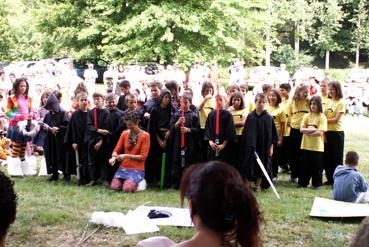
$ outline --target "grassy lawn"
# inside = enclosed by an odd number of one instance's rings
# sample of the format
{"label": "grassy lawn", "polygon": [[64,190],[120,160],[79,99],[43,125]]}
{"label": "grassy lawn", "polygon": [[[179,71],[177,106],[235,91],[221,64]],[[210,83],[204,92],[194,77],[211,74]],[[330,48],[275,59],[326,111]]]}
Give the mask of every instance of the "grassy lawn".
{"label": "grassy lawn", "polygon": [[[8,246],[76,246],[84,231],[88,220],[93,211],[118,211],[126,213],[130,209],[134,209],[138,206],[148,202],[151,205],[170,206],[180,207],[178,191],[168,190],[150,190],[134,194],[126,194],[109,191],[101,187],[87,188],[78,187],[74,184],[67,184],[63,182],[48,183],[45,177],[29,177],[21,179],[14,179],[18,198],[18,211],[16,223],[12,226],[7,240]],[[263,229],[263,236],[264,246],[346,246],[357,229],[362,219],[346,219],[324,220],[308,217],[315,196],[331,198],[331,188],[325,187],[317,191],[310,189],[299,189],[285,182],[288,178],[288,174],[281,174],[277,189],[282,199],[278,201],[271,190],[257,194],[257,199],[263,211],[265,222]],[[361,163],[361,170],[368,180],[369,168],[369,134],[365,131],[369,123],[369,118],[362,119],[346,117],[346,150],[355,150],[359,152]],[[122,229],[112,229],[101,227],[80,246],[134,246],[137,241],[154,234],[126,236]],[[193,235],[193,229],[181,229],[173,227],[161,227],[161,232],[156,234],[165,235],[176,241],[188,238]],[[94,230],[96,230],[96,226],[88,226],[87,235]]]}

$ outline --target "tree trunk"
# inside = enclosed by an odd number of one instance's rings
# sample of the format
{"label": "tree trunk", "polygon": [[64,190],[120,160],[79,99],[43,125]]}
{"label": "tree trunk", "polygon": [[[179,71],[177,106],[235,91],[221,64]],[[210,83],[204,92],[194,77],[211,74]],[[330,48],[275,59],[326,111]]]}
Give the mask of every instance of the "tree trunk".
{"label": "tree trunk", "polygon": [[325,69],[328,70],[330,66],[330,51],[328,50],[326,50],[325,59]]}
{"label": "tree trunk", "polygon": [[358,68],[359,68],[359,63],[360,53],[360,49],[359,45],[357,45],[356,50],[356,56],[355,67]]}
{"label": "tree trunk", "polygon": [[299,37],[300,39],[299,35],[300,37],[299,32],[299,24],[296,20],[295,25],[295,36],[294,34],[295,41],[294,39],[295,45],[295,55],[297,56],[299,53],[299,46],[300,42]]}

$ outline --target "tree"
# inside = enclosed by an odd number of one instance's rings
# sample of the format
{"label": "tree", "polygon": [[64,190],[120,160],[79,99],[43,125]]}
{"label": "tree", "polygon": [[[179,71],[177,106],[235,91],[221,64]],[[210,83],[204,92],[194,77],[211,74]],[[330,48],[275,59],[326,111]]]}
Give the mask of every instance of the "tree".
{"label": "tree", "polygon": [[13,34],[10,27],[8,18],[10,13],[7,5],[6,2],[0,2],[0,31],[1,35],[0,44],[0,61],[6,62],[10,62],[11,60],[11,53],[10,51],[14,44],[13,41]]}
{"label": "tree", "polygon": [[368,41],[369,37],[369,26],[368,28],[369,22],[368,9],[368,4],[366,0],[358,0],[357,6],[354,11],[356,14],[350,21],[354,24],[354,28],[352,34],[353,37],[352,42],[356,50],[356,55],[355,64],[356,68],[359,68],[360,49],[368,45],[367,39]]}
{"label": "tree", "polygon": [[316,35],[314,42],[317,46],[320,51],[325,51],[325,69],[329,69],[329,63],[330,51],[337,51],[342,49],[337,40],[335,36],[339,30],[342,26],[342,22],[345,16],[340,5],[337,0],[328,0],[324,2],[317,2],[315,7],[318,21],[316,25],[317,28]]}

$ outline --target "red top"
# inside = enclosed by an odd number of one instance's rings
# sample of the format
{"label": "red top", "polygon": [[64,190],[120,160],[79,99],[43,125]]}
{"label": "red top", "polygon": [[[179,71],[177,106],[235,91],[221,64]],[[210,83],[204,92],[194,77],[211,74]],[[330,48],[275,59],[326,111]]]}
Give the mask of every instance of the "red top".
{"label": "red top", "polygon": [[126,154],[137,155],[142,155],[142,160],[137,160],[125,159],[121,162],[120,167],[121,168],[139,170],[144,170],[145,166],[145,161],[148,155],[149,150],[150,146],[150,137],[148,133],[144,131],[143,130],[139,137],[135,146],[130,150],[129,149],[128,135],[130,131],[131,130],[125,130],[127,131],[123,131],[113,152],[120,154],[123,148],[124,148],[124,153]]}

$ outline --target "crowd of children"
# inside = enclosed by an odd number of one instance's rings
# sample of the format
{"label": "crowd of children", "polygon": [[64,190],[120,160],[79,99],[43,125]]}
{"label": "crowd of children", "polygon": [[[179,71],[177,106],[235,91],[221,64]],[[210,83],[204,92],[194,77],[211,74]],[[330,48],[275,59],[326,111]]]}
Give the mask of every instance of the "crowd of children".
{"label": "crowd of children", "polygon": [[[121,92],[120,96],[110,91],[107,95],[95,91],[90,99],[85,84],[80,84],[75,91],[75,101],[72,106],[73,111],[67,111],[60,106],[62,95],[59,91],[42,94],[41,99],[41,107],[36,115],[31,104],[31,99],[28,95],[29,87],[27,80],[18,78],[13,86],[13,93],[8,100],[6,115],[10,121],[8,136],[12,142],[12,154],[8,161],[9,174],[16,176],[35,174],[29,171],[25,157],[26,144],[33,139],[34,151],[43,148],[49,181],[58,180],[60,172],[64,174],[64,180],[69,181],[72,174],[78,174],[78,184],[91,186],[101,183],[107,187],[117,188],[123,186],[115,179],[126,177],[133,181],[137,188],[139,182],[145,179],[151,185],[157,185],[160,179],[162,186],[178,188],[182,171],[191,164],[211,160],[220,160],[228,163],[236,168],[247,182],[255,181],[255,191],[270,187],[256,160],[257,155],[273,180],[277,181],[279,167],[291,170],[290,182],[306,188],[312,179],[312,187],[317,188],[322,185],[322,173],[324,168],[327,179],[325,184],[332,185],[334,168],[343,163],[344,132],[342,128],[342,121],[345,110],[340,82],[322,80],[320,93],[310,97],[309,87],[303,83],[296,86],[292,97],[290,97],[291,85],[283,82],[278,89],[264,83],[261,93],[257,93],[255,98],[249,94],[247,84],[230,84],[224,89],[221,83],[204,82],[201,86],[201,97],[197,106],[193,104],[193,90],[189,87],[182,88],[174,81],[167,82],[164,86],[160,81],[154,81],[149,84],[151,96],[144,102],[138,102],[137,95],[130,93],[130,81],[124,80],[119,84]],[[40,120],[40,130],[34,135],[27,135],[19,129],[18,122],[25,121],[31,122],[35,119]],[[133,155],[128,162],[126,156],[119,156],[128,153]],[[134,173],[126,172],[133,169]],[[139,142],[144,137],[144,143]]]}

